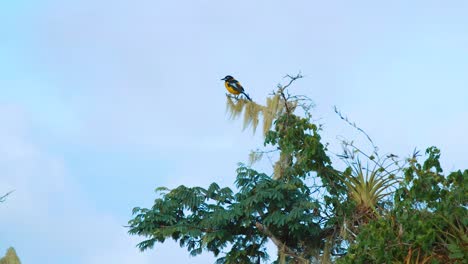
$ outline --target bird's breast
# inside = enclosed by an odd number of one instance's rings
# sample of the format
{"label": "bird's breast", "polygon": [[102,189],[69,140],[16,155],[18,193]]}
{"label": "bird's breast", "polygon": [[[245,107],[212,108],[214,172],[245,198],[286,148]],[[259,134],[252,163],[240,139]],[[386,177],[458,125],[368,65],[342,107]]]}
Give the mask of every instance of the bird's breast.
{"label": "bird's breast", "polygon": [[225,82],[225,86],[229,93],[237,95],[241,93],[240,92],[232,87],[228,82]]}

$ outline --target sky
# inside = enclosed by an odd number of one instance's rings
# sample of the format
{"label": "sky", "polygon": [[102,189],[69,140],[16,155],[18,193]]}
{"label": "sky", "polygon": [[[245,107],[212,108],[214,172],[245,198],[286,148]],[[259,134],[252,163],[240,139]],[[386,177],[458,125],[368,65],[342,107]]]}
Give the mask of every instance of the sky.
{"label": "sky", "polygon": [[395,153],[405,158],[416,148],[421,150],[434,145],[442,150],[442,165],[447,172],[466,168],[468,142],[468,2],[464,1],[290,1],[157,1],[94,1],[16,0],[0,2],[0,194],[15,190],[0,207],[0,255],[10,246],[14,246],[23,263],[55,264],[134,263],[213,263],[215,258],[210,253],[191,258],[185,249],[170,241],[142,254],[135,245],[144,238],[128,235],[125,226],[130,219],[132,207],[150,207],[156,196],[153,189],[160,186],[206,186],[215,180],[222,186],[232,186],[238,162],[247,162],[250,150],[262,147],[262,137],[243,130],[241,121],[231,121],[226,113],[224,85],[220,79],[229,74],[239,79],[254,101],[262,103],[286,74],[302,73],[304,78],[296,81],[289,92],[309,96],[316,104],[312,115],[323,127],[322,136],[332,151],[340,149],[339,138],[343,137],[363,142],[362,136],[338,118],[332,108],[336,106],[370,135],[383,153]]}

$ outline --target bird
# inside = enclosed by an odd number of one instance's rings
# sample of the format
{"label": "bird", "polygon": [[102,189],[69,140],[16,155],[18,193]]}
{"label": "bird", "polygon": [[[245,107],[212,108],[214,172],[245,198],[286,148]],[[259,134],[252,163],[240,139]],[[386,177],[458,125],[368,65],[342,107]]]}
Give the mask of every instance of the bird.
{"label": "bird", "polygon": [[240,83],[230,75],[228,75],[220,80],[225,80],[225,86],[229,93],[236,95],[243,94],[249,101],[253,101],[252,100],[244,91],[244,89]]}

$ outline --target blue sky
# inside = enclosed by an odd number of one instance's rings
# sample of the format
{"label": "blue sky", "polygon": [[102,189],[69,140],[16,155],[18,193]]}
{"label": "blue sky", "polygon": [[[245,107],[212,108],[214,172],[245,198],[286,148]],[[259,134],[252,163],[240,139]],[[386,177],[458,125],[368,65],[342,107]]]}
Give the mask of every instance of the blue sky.
{"label": "blue sky", "polygon": [[360,138],[333,113],[334,104],[368,132],[382,151],[407,156],[415,147],[421,149],[434,145],[441,147],[443,165],[448,170],[466,168],[468,143],[468,3],[464,1],[394,1],[387,3],[372,1],[224,1],[26,1],[18,0],[0,3],[0,161],[0,193],[16,190],[0,208],[0,252],[13,245],[24,263],[132,263],[143,264],[170,261],[174,263],[210,263],[214,258],[208,254],[193,258],[171,241],[142,254],[135,247],[140,238],[127,236],[125,227],[134,206],[150,206],[155,196],[153,191],[157,186],[198,185],[205,186],[213,181],[230,186],[234,180],[236,164],[247,160],[249,151],[262,145],[261,138],[241,129],[241,122],[230,122],[225,112],[225,91],[220,79],[229,73],[241,81],[253,99],[262,102],[284,75],[301,72],[306,76],[293,86],[291,92],[308,95],[317,104],[313,114],[324,124],[323,139],[339,150],[337,136]]}

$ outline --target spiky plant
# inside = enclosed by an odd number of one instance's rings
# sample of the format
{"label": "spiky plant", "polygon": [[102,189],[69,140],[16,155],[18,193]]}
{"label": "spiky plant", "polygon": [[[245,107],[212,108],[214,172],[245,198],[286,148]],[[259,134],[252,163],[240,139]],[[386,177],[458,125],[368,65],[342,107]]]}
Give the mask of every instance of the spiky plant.
{"label": "spiky plant", "polygon": [[372,168],[364,167],[358,158],[356,161],[351,163],[349,169],[342,174],[342,179],[348,190],[348,197],[354,202],[356,206],[355,214],[353,218],[360,223],[366,223],[371,219],[376,217],[381,209],[379,207],[387,196],[392,194],[391,188],[394,187],[397,182],[396,176],[377,163],[376,162]]}
{"label": "spiky plant", "polygon": [[[363,225],[382,214],[386,198],[392,194],[400,179],[398,175],[401,171],[402,167],[399,163],[398,156],[391,154],[384,156],[380,156],[378,149],[368,134],[345,116],[335,107],[335,111],[341,119],[364,135],[366,139],[372,146],[372,154],[368,154],[351,141],[342,140],[343,153],[337,156],[347,164],[347,169],[339,176],[341,180],[347,188],[348,198],[354,205],[354,210],[346,215],[343,221],[342,237],[353,240],[359,232],[359,228]],[[367,159],[365,167],[361,161],[361,156]],[[349,234],[353,235],[350,238]]]}

